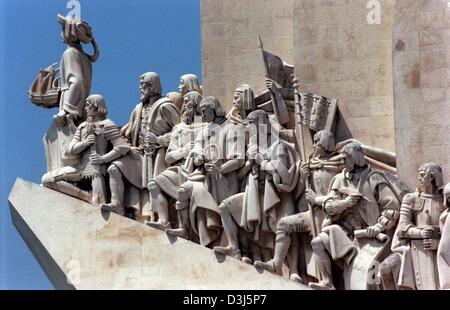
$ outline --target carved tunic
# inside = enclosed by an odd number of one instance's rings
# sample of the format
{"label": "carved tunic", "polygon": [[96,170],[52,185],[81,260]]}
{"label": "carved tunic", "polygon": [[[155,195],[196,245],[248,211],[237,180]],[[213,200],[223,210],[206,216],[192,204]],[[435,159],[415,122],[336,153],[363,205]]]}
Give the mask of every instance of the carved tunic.
{"label": "carved tunic", "polygon": [[[129,141],[132,146],[139,148],[141,157],[136,161],[130,154],[113,162],[121,171],[124,177],[135,187],[142,189],[147,187],[147,182],[144,182],[142,175],[143,157],[143,136],[140,131],[145,128],[157,136],[162,136],[170,133],[172,129],[179,121],[179,111],[168,98],[161,98],[147,108],[141,103],[136,106],[131,115],[130,120],[121,130],[123,136]],[[154,168],[155,176],[165,169],[165,148],[160,148],[153,160],[155,169]],[[142,123],[143,118],[147,120],[147,125]]]}
{"label": "carved tunic", "polygon": [[[437,251],[437,244],[440,238],[439,218],[444,210],[443,203],[443,199],[441,194],[434,195],[416,192],[406,195],[403,200],[401,208],[401,213],[397,230],[392,249],[396,252],[401,252],[402,256],[402,268],[403,272],[400,276],[399,282],[401,287],[407,287],[420,290],[432,290],[439,289],[439,283],[436,257]],[[431,227],[435,230],[431,239],[436,240],[430,249],[425,249],[420,234],[422,228]],[[406,245],[408,247],[401,247]]]}
{"label": "carved tunic", "polygon": [[60,100],[60,110],[64,110],[68,113],[78,118],[82,117],[84,112],[83,109],[86,99],[89,95],[92,81],[92,65],[88,57],[83,51],[81,47],[68,47],[63,54],[60,65],[61,71],[61,81],[62,83],[61,88],[62,92]]}
{"label": "carved tunic", "polygon": [[[173,165],[159,175],[152,179],[160,186],[161,190],[176,200],[178,195],[176,194],[178,187],[186,181],[188,175],[193,172],[193,161],[192,156],[188,158],[189,154],[183,154],[184,147],[194,142],[196,137],[202,128],[203,124],[195,124],[188,125],[184,123],[181,123],[175,126],[171,134],[170,142],[167,150],[166,159],[166,163],[169,165]],[[171,160],[167,160],[169,156]]]}

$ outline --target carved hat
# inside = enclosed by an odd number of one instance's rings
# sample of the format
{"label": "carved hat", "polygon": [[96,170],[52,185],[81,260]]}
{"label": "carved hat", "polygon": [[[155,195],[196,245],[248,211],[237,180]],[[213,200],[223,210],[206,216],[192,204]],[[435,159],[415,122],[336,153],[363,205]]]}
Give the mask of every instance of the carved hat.
{"label": "carved hat", "polygon": [[432,163],[426,163],[421,166],[420,165],[419,171],[426,171],[426,173],[432,173],[430,174],[434,176],[435,185],[437,188],[441,188],[444,185],[443,180],[443,172],[441,166],[435,163],[430,162]]}
{"label": "carved hat", "polygon": [[160,95],[162,94],[162,89],[160,79],[160,75],[154,72],[148,72],[143,74],[140,77],[140,82],[145,83],[151,83],[153,93]]}
{"label": "carved hat", "polygon": [[226,113],[221,104],[219,100],[215,97],[211,96],[206,96],[208,97],[204,97],[202,101],[201,100],[200,105],[199,109],[200,109],[204,106],[208,105],[213,107],[216,115],[218,117],[225,117],[226,115]]}
{"label": "carved hat", "polygon": [[335,139],[333,133],[328,130],[321,130],[314,135],[314,140],[318,140],[317,141],[326,151],[330,152],[334,152],[335,150]]}
{"label": "carved hat", "polygon": [[85,44],[91,43],[93,39],[93,35],[92,28],[88,24],[88,23],[77,18],[73,17],[65,17],[58,14],[57,16],[57,20],[63,27],[63,33],[65,37],[69,42],[80,41]]}
{"label": "carved hat", "polygon": [[182,78],[179,79],[183,80],[186,86],[186,92],[196,91],[200,93],[201,95],[202,91],[201,87],[198,82],[198,77],[194,74],[186,74],[180,77]]}
{"label": "carved hat", "polygon": [[255,109],[256,108],[254,100],[254,93],[250,85],[246,84],[242,84],[234,91],[236,92],[243,93],[243,107],[245,111],[251,111]]}
{"label": "carved hat", "polygon": [[444,201],[444,206],[448,208],[450,208],[450,202],[449,204],[450,196],[450,183],[448,183],[445,187],[443,191]]}

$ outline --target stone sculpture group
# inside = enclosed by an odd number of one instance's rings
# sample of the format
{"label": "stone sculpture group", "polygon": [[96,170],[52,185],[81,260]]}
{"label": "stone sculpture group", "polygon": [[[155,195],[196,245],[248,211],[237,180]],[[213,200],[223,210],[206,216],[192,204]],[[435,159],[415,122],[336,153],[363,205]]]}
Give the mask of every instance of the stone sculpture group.
{"label": "stone sculpture group", "polygon": [[[194,74],[183,75],[180,79],[179,92],[164,96],[159,75],[151,71],[139,77],[141,100],[132,112],[128,123],[121,128],[107,117],[107,106],[103,95],[90,95],[92,64],[99,58],[99,52],[89,25],[84,21],[58,16],[66,49],[61,60],[59,83],[51,83],[51,88],[35,84],[29,98],[37,105],[60,108],[45,139],[48,171],[41,180],[44,186],[99,206],[106,212],[114,212],[210,248],[219,255],[226,255],[318,289],[450,289],[450,184],[445,186],[441,167],[435,163],[424,163],[417,173],[417,189],[410,194],[395,175],[395,156],[385,151],[364,145],[353,139],[337,143],[333,130],[334,108],[337,102],[315,94],[299,92],[299,81],[292,76],[284,76],[284,86],[268,69],[266,79],[268,91],[257,97],[249,84],[240,85],[234,92],[233,107],[227,114],[217,98],[203,95],[202,88]],[[95,55],[86,55],[81,44],[94,44]],[[311,154],[304,154],[308,140],[313,150]],[[56,88],[59,93],[57,100],[49,94]],[[264,60],[275,56],[263,51]]]}

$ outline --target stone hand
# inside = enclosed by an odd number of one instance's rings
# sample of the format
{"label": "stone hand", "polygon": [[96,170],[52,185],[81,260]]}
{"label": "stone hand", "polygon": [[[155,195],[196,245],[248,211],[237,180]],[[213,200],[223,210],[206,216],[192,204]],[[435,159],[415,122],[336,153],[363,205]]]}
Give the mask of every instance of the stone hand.
{"label": "stone hand", "polygon": [[204,167],[206,172],[213,175],[217,175],[221,174],[221,169],[217,166],[214,164],[209,163],[205,163]]}
{"label": "stone hand", "polygon": [[87,146],[89,146],[96,143],[95,135],[94,134],[90,134],[90,136],[89,134],[85,140],[84,139],[84,144]]}
{"label": "stone hand", "polygon": [[196,156],[195,154],[194,161],[194,165],[199,166],[200,166],[204,163],[204,159],[203,155],[197,154]]}
{"label": "stone hand", "polygon": [[260,165],[262,164],[264,160],[265,160],[263,155],[261,153],[257,153],[254,159],[257,164]]}
{"label": "stone hand", "polygon": [[304,179],[310,176],[310,171],[308,163],[302,163],[300,169],[301,177]]}
{"label": "stone hand", "polygon": [[345,203],[347,207],[351,207],[355,205],[359,202],[360,198],[359,196],[347,196],[349,197],[345,198],[344,203]]}
{"label": "stone hand", "polygon": [[144,138],[144,142],[146,145],[155,144],[158,142],[158,138],[157,137],[154,133],[148,132],[146,132]]}
{"label": "stone hand", "polygon": [[381,228],[377,225],[372,225],[374,226],[369,226],[366,230],[366,237],[369,238],[375,238],[380,232],[381,234]]}
{"label": "stone hand", "polygon": [[317,197],[315,192],[311,189],[306,189],[305,194],[305,196],[308,202],[314,205],[318,203],[317,202],[316,197]]}
{"label": "stone hand", "polygon": [[271,79],[270,78],[266,78],[265,81],[266,81],[266,85],[267,89],[272,90],[274,86],[274,81]]}
{"label": "stone hand", "polygon": [[99,154],[95,153],[93,153],[92,155],[91,153],[90,159],[92,164],[95,165],[100,165],[104,163],[105,162],[103,158]]}
{"label": "stone hand", "polygon": [[433,228],[429,227],[425,228],[423,228],[420,233],[420,237],[423,239],[431,239],[431,236],[432,238],[434,232]]}
{"label": "stone hand", "polygon": [[423,241],[423,245],[426,250],[436,250],[438,249],[439,241],[434,239],[424,239]]}
{"label": "stone hand", "polygon": [[132,147],[130,151],[132,156],[135,160],[139,160],[140,159],[140,155],[139,150],[137,147]]}

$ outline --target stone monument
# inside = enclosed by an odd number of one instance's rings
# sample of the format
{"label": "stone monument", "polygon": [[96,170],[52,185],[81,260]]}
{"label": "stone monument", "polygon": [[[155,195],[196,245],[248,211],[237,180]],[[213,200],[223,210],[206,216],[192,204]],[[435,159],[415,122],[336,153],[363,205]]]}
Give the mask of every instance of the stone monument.
{"label": "stone monument", "polygon": [[[130,121],[120,128],[109,119],[103,95],[89,95],[93,63],[100,54],[87,22],[58,16],[67,48],[59,69],[42,69],[30,88],[30,101],[44,107],[60,107],[44,140],[48,162],[41,186],[18,179],[9,197],[13,222],[56,287],[66,289],[311,289],[327,290],[448,289],[450,269],[448,265],[450,188],[444,185],[449,177],[449,132],[444,39],[447,27],[444,3],[429,1],[408,6],[405,0],[389,1],[241,0],[202,0],[203,86],[194,74],[181,75],[178,93],[163,94],[159,74],[150,71],[140,76],[141,100],[131,113]],[[81,43],[93,43],[94,55],[84,54]],[[418,175],[416,188],[410,175]]]}

